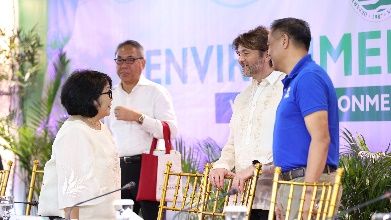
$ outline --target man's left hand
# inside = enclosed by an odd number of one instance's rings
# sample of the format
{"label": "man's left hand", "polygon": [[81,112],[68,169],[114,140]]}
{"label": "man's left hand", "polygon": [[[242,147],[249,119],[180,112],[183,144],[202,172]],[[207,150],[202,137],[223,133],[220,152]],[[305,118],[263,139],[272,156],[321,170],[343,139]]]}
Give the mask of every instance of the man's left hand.
{"label": "man's left hand", "polygon": [[244,190],[244,185],[245,181],[252,177],[254,172],[254,167],[252,166],[249,167],[241,171],[236,173],[233,179],[232,186],[232,188],[234,188],[238,190],[241,194]]}
{"label": "man's left hand", "polygon": [[303,216],[302,218],[303,220],[312,219],[311,217],[309,219],[308,217],[310,210],[311,210],[311,212],[310,216],[314,216],[317,214],[317,206],[315,201],[312,208],[312,211],[311,208],[311,203],[313,191],[314,190],[313,187],[309,186],[308,186],[306,190],[305,195],[303,207]]}

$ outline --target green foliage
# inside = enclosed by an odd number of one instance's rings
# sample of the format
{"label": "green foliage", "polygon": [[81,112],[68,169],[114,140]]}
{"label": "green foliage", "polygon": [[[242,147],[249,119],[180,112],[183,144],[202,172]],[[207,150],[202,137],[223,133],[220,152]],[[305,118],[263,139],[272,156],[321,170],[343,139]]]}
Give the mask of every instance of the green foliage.
{"label": "green foliage", "polygon": [[194,173],[198,171],[199,163],[199,159],[200,157],[197,152],[192,149],[191,146],[187,146],[183,138],[178,138],[175,140],[175,144],[174,148],[181,153],[182,171],[185,172],[190,173]]}
{"label": "green foliage", "polygon": [[[383,152],[371,153],[365,141],[365,138],[361,135],[354,136],[351,132],[346,129],[341,134],[347,143],[342,150],[340,162],[340,167],[344,167],[345,171],[342,181],[343,187],[343,193],[339,210],[343,211],[382,195],[391,189],[391,159],[390,146]],[[175,148],[182,153],[182,164],[183,172],[203,172],[203,163],[208,162],[212,162],[220,157],[221,148],[211,139],[199,141],[193,144],[186,143],[181,137],[176,140]],[[368,206],[357,211],[341,217],[341,219],[353,220],[370,219],[373,213],[379,212],[383,213],[387,213],[391,212],[391,207],[390,200],[383,200]],[[196,214],[185,214],[183,218],[190,219],[197,218]],[[215,194],[211,194],[209,198],[213,198]],[[218,208],[222,208],[222,204],[218,204]]]}
{"label": "green foliage", "polygon": [[[32,163],[35,160],[39,160],[42,166],[50,159],[51,149],[54,139],[59,127],[59,123],[52,119],[52,113],[56,98],[59,91],[63,76],[67,74],[69,63],[65,52],[60,51],[58,59],[54,64],[54,70],[53,77],[47,81],[47,85],[39,87],[36,85],[32,86],[38,71],[38,50],[41,46],[38,35],[32,30],[24,34],[22,31],[18,31],[16,35],[12,35],[8,42],[11,42],[9,51],[3,51],[0,55],[6,57],[11,55],[16,56],[8,61],[11,66],[11,81],[16,81],[10,85],[18,87],[10,88],[10,91],[18,91],[16,92],[10,92],[11,99],[15,97],[19,97],[19,109],[23,112],[19,115],[16,110],[12,112],[6,117],[0,119],[0,139],[4,139],[0,144],[1,146],[13,152],[19,159],[21,168],[29,175],[31,173]],[[28,109],[23,108],[24,101],[29,98],[31,93],[42,94],[41,98],[30,102]],[[24,178],[25,182],[29,182],[29,178]],[[2,80],[9,80],[9,78],[3,77]],[[36,185],[40,185],[40,180],[38,180]],[[2,76],[7,75],[3,71]],[[5,71],[6,67],[1,69]]]}
{"label": "green foliage", "polygon": [[[29,172],[30,174],[32,161],[38,159],[43,165],[50,158],[51,152],[51,147],[58,129],[58,124],[52,125],[55,127],[50,127],[50,119],[53,108],[60,86],[62,77],[67,73],[67,68],[69,61],[66,57],[65,52],[60,52],[58,61],[54,65],[55,72],[53,80],[49,81],[47,89],[43,92],[43,96],[41,100],[36,100],[32,102],[29,112],[26,116],[30,120],[26,120],[21,126],[16,127],[12,127],[12,124],[8,118],[7,124],[9,125],[8,130],[16,130],[17,134],[7,138],[10,140],[9,145],[7,148],[15,153],[18,157],[21,163],[22,168]],[[4,138],[4,133],[0,134]]]}
{"label": "green foliage", "polygon": [[221,149],[219,145],[211,138],[207,138],[203,140],[195,141],[197,142],[190,144],[188,141],[187,143],[180,137],[175,140],[175,144],[174,148],[181,153],[182,159],[182,171],[192,173],[199,172],[203,172],[206,163],[210,163],[216,161],[220,157]]}
{"label": "green foliage", "polygon": [[[0,57],[2,61],[2,66],[0,74],[3,80],[9,78],[14,81],[23,88],[27,87],[33,83],[33,80],[39,72],[38,65],[39,67],[39,50],[42,49],[42,44],[39,35],[35,31],[35,27],[27,32],[19,30],[9,36],[7,34],[5,31],[0,29],[0,39],[3,47],[0,51]],[[11,76],[9,76],[10,70],[11,72]]]}
{"label": "green foliage", "polygon": [[[373,153],[370,152],[363,136],[362,135],[354,136],[346,128],[342,133],[344,139],[347,143],[341,154],[340,165],[345,171],[342,181],[343,185],[343,193],[341,203],[340,211],[346,210],[367,201],[383,195],[386,191],[391,189],[391,154],[389,151],[390,145],[385,152]],[[351,220],[370,219],[372,214],[376,212],[387,213],[391,212],[391,204],[389,200],[383,200],[351,213],[341,218]]]}
{"label": "green foliage", "polygon": [[209,137],[205,139],[198,142],[197,145],[200,150],[204,156],[203,166],[201,168],[202,172],[204,169],[204,165],[207,163],[211,163],[217,161],[220,157],[222,148],[211,138]]}
{"label": "green foliage", "polygon": [[33,101],[30,107],[30,111],[26,114],[29,120],[26,120],[29,126],[37,128],[43,126],[44,126],[44,130],[49,130],[56,131],[59,129],[57,124],[53,125],[56,127],[49,127],[50,123],[51,114],[61,85],[62,79],[68,72],[69,60],[66,56],[66,52],[60,51],[57,62],[54,65],[54,75],[52,79],[48,81],[47,89],[43,93],[42,99],[40,100]]}
{"label": "green foliage", "polygon": [[[12,151],[18,158],[22,168],[28,173],[32,173],[31,172],[32,161],[36,159],[40,161],[46,161],[49,159],[51,147],[52,139],[52,135],[48,135],[46,131],[39,133],[36,132],[36,130],[26,125],[17,128],[11,125],[13,124],[8,119],[4,119],[0,121],[0,135],[6,142],[5,144],[1,144],[1,146]],[[12,132],[16,132],[13,135]]]}
{"label": "green foliage", "polygon": [[[3,93],[11,96],[12,97],[18,97],[12,99],[18,102],[10,105],[13,107],[17,106],[22,112],[13,112],[11,115],[17,120],[26,120],[24,105],[32,91],[31,90],[37,81],[37,77],[40,71],[39,67],[40,65],[40,61],[39,56],[43,46],[39,35],[35,32],[35,28],[28,31],[17,30],[16,32],[9,34],[2,30],[0,30],[0,44],[2,45],[2,49],[0,49],[0,81],[7,81],[10,86],[8,91]],[[12,111],[16,109],[9,109]]]}
{"label": "green foliage", "polygon": [[[203,173],[206,163],[211,163],[215,161],[220,158],[221,152],[221,147],[211,138],[207,138],[203,140],[198,140],[191,144],[190,141],[186,142],[181,137],[176,139],[174,148],[181,153],[182,159],[182,171],[189,173]],[[185,219],[187,220],[198,219],[198,215],[195,213],[190,213],[184,212],[176,215],[176,219]],[[217,191],[212,190],[208,198],[212,200],[217,197],[216,194]],[[221,211],[223,208],[223,204],[224,200],[218,200],[217,209]],[[204,219],[223,219],[222,217],[214,216],[213,218],[209,216]],[[212,203],[207,204],[209,208],[214,204]],[[222,192],[228,190],[226,186]],[[199,178],[198,181],[202,181]]]}

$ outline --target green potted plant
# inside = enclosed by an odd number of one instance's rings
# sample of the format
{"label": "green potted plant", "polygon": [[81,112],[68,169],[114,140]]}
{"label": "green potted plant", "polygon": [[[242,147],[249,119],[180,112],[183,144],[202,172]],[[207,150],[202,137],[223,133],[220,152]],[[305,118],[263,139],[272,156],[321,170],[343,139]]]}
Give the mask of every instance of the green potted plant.
{"label": "green potted plant", "polygon": [[[344,175],[342,179],[343,188],[343,192],[341,201],[341,205],[339,209],[340,213],[344,212],[344,211],[382,195],[391,189],[391,161],[390,144],[384,152],[370,152],[363,136],[361,135],[354,136],[349,130],[345,129],[342,132],[343,138],[347,143],[342,150],[340,161],[340,166],[345,169]],[[371,218],[372,214],[379,212],[382,213],[387,213],[391,212],[391,200],[383,200],[364,207],[360,209],[343,215],[340,219],[357,220],[364,219],[366,220]]]}
{"label": "green potted plant", "polygon": [[[62,78],[68,71],[69,62],[64,51],[60,50],[58,58],[54,63],[54,68],[53,77],[46,82],[45,90],[39,82],[40,65],[39,60],[40,50],[42,46],[40,39],[33,29],[27,32],[19,31],[10,36],[6,35],[4,31],[0,31],[1,40],[8,48],[0,51],[0,57],[4,62],[0,69],[1,81],[9,85],[8,91],[2,93],[11,97],[10,113],[7,117],[0,118],[0,146],[13,152],[17,157],[22,173],[22,180],[27,184],[29,183],[32,166],[34,160],[38,160],[44,165],[51,155],[51,146],[53,142],[59,126],[51,120],[52,112],[61,83]],[[36,182],[36,185],[41,185],[41,175]]]}

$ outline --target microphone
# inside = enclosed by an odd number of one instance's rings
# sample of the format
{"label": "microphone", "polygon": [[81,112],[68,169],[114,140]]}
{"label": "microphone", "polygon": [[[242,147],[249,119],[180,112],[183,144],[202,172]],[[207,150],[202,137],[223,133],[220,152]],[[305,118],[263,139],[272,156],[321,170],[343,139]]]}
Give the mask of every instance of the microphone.
{"label": "microphone", "polygon": [[221,194],[220,197],[222,196],[222,197],[228,196],[235,195],[238,193],[238,190],[235,188],[231,189],[226,193],[227,194],[223,196]]}
{"label": "microphone", "polygon": [[16,201],[13,203],[27,204],[33,206],[38,206],[38,201],[27,202],[21,201]]}
{"label": "microphone", "polygon": [[338,219],[338,218],[343,216],[349,213],[357,210],[372,204],[382,200],[384,199],[391,198],[391,190],[390,190],[388,191],[387,191],[382,195],[378,197],[371,200],[365,202],[353,207],[341,212],[338,214],[334,215],[331,219]]}
{"label": "microphone", "polygon": [[[238,190],[234,188],[233,188],[228,191],[224,193],[223,193],[217,197],[209,199],[201,204],[201,206],[207,205],[212,202],[216,201],[216,200],[224,198],[224,197],[234,195],[238,193]],[[180,216],[179,215],[191,209],[191,207],[188,207],[184,209],[179,211],[179,212],[174,215],[173,219],[177,219],[175,218]]]}
{"label": "microphone", "polygon": [[134,188],[136,185],[136,183],[132,181],[131,181],[120,188],[103,194],[95,197],[93,197],[84,201],[82,201],[71,206],[69,210],[66,214],[66,219],[68,220],[72,219],[70,217],[72,209],[75,207],[85,203],[96,199],[113,193],[115,192],[124,190]]}

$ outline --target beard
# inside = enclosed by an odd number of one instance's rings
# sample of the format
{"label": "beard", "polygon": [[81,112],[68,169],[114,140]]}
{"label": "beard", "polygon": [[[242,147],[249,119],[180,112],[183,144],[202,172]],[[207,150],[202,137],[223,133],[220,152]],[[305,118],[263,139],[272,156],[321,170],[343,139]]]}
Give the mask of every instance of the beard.
{"label": "beard", "polygon": [[260,61],[252,65],[242,65],[242,67],[241,71],[243,76],[248,77],[252,77],[260,71],[262,66],[261,62]]}

